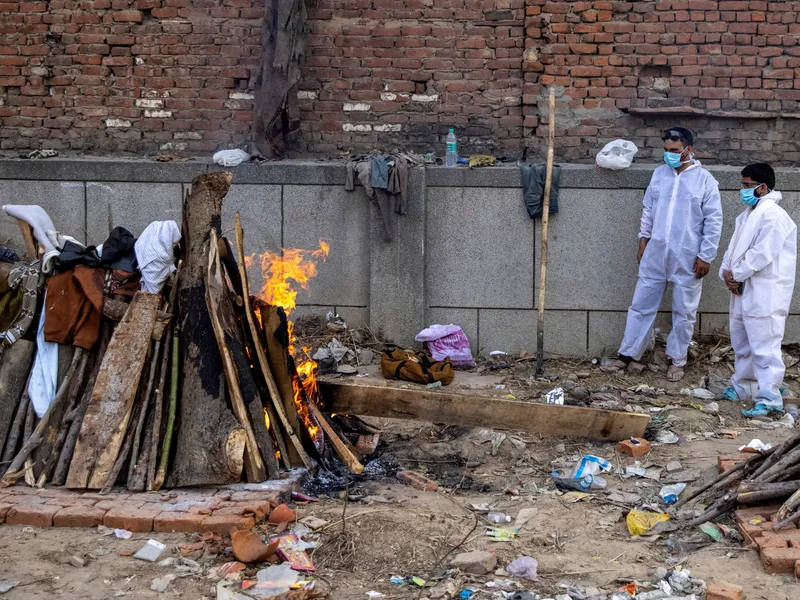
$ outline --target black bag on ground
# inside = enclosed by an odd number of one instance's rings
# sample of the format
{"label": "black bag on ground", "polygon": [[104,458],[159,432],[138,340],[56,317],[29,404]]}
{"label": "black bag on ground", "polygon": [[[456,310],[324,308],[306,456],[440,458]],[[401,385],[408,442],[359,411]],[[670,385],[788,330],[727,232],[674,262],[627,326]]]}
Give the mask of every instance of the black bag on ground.
{"label": "black bag on ground", "polygon": [[[546,176],[546,164],[521,164],[520,168],[524,202],[528,213],[531,218],[542,217],[543,200]],[[558,213],[558,198],[561,166],[553,165],[549,213],[551,215]]]}

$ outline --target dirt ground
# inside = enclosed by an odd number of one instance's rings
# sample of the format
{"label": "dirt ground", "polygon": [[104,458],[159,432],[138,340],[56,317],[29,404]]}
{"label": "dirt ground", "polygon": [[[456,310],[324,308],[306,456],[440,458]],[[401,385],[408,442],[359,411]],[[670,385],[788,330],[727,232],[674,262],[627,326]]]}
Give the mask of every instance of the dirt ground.
{"label": "dirt ground", "polygon": [[[665,545],[666,537],[631,538],[622,515],[635,505],[610,498],[611,493],[622,491],[640,495],[639,504],[659,505],[661,483],[648,479],[607,474],[608,488],[576,503],[566,503],[554,488],[550,471],[562,461],[588,454],[602,456],[618,466],[632,465],[633,459],[616,455],[614,444],[526,433],[505,432],[507,436],[493,451],[492,432],[409,421],[365,419],[382,430],[379,457],[402,468],[420,471],[439,482],[439,492],[421,492],[389,478],[353,483],[346,506],[342,493],[320,498],[319,502],[298,507],[300,517],[310,514],[331,522],[313,556],[318,586],[336,600],[365,599],[369,590],[400,599],[437,596],[436,589],[391,584],[390,576],[419,576],[443,589],[449,581],[457,591],[473,585],[481,590],[473,598],[502,598],[484,583],[509,577],[502,573],[477,577],[446,573],[451,556],[471,550],[495,550],[499,569],[523,554],[539,560],[539,578],[535,583],[515,579],[518,590],[530,590],[548,599],[567,592],[569,586],[597,587],[608,595],[630,580],[648,580],[656,568],[680,565],[706,581],[723,580],[744,586],[747,600],[793,600],[800,597],[795,577],[767,575],[756,552],[726,539],[693,552],[674,553]],[[651,430],[668,429],[681,437],[677,444],[656,445],[646,461],[662,467],[678,459],[685,469],[699,469],[700,481],[715,476],[717,455],[734,453],[754,437],[776,445],[790,434],[788,429],[761,429],[759,422],[744,420],[737,412],[742,406],[721,402],[719,415],[699,411],[705,402],[676,394],[683,387],[697,387],[710,369],[727,378],[730,372],[726,362],[697,361],[681,384],[668,384],[661,373],[646,371],[640,376],[602,374],[591,362],[553,361],[547,365],[551,382],[535,381],[532,363],[523,361],[504,371],[491,371],[486,367],[458,375],[451,390],[501,397],[512,393],[518,400],[531,400],[574,374],[589,375],[576,381],[580,386],[617,395],[624,406],[639,406],[655,419]],[[97,530],[40,529],[0,526],[0,579],[17,579],[23,583],[2,596],[9,600],[67,598],[153,598],[175,596],[191,599],[216,598],[215,580],[204,577],[178,578],[164,594],[149,590],[152,579],[176,571],[172,568],[139,561],[119,553],[138,549],[150,536],[169,545],[164,557],[176,552],[175,545],[195,539],[189,534],[136,534],[130,541],[101,536]],[[470,507],[483,502],[513,518],[525,507],[536,511],[514,540],[497,543],[486,535],[487,522]],[[628,391],[643,383],[657,389],[650,395]],[[728,439],[717,434],[722,428],[739,431],[739,439]],[[68,563],[73,554],[88,562],[80,569]],[[206,569],[221,562],[215,558],[202,563]]]}

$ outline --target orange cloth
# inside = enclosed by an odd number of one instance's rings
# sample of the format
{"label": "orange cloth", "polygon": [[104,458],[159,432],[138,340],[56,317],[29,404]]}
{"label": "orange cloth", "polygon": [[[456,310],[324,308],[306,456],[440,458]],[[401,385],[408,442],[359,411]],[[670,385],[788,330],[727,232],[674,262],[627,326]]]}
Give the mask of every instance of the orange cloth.
{"label": "orange cloth", "polygon": [[45,341],[66,344],[71,344],[88,350],[92,348],[98,338],[102,313],[105,270],[79,265],[68,271],[52,276],[48,282],[46,300],[43,314],[45,319],[44,333]]}

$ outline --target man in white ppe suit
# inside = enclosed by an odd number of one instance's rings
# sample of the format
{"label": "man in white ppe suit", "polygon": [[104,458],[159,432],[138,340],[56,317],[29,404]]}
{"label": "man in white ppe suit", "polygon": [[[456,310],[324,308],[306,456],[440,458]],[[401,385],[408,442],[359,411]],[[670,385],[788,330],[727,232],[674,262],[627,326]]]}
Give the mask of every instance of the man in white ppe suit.
{"label": "man in white ppe suit", "polygon": [[731,379],[731,385],[723,391],[723,398],[734,400],[754,399],[755,407],[741,412],[750,417],[784,413],[781,391],[785,370],[781,350],[786,318],[789,311],[795,282],[797,243],[797,227],[784,209],[779,206],[782,196],[775,188],[775,173],[770,165],[761,163],[747,166],[742,172],[741,199],[747,207],[737,218],[733,236],[723,259],[719,274],[731,293],[729,325],[732,345],[735,355],[735,372]]}
{"label": "man in white ppe suit", "polygon": [[619,358],[603,369],[611,372],[625,368],[632,361],[639,361],[650,345],[653,327],[667,283],[672,283],[672,328],[667,340],[666,352],[672,363],[667,372],[667,380],[677,381],[683,378],[702,289],[702,279],[706,276],[717,253],[722,227],[722,212],[718,183],[693,155],[693,135],[687,129],[676,127],[663,132],[665,164],[656,169],[644,196],[638,249],[639,275],[632,302],[628,312],[625,334],[619,352]]}

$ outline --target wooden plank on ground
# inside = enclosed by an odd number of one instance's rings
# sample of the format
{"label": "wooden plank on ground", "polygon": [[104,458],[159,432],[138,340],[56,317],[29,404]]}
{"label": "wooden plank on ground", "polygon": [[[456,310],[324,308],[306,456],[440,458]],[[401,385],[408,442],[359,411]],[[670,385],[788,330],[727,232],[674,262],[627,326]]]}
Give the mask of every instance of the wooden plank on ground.
{"label": "wooden plank on ground", "polygon": [[618,441],[632,437],[642,437],[650,420],[649,415],[576,407],[532,403],[444,392],[355,384],[346,384],[320,381],[319,385],[326,412],[378,417],[421,420],[452,425],[534,432],[556,435]]}
{"label": "wooden plank on ground", "polygon": [[81,489],[98,489],[104,486],[112,470],[124,438],[129,422],[140,379],[161,299],[161,295],[138,292],[122,320],[116,329],[106,351],[79,434],[65,487]]}

